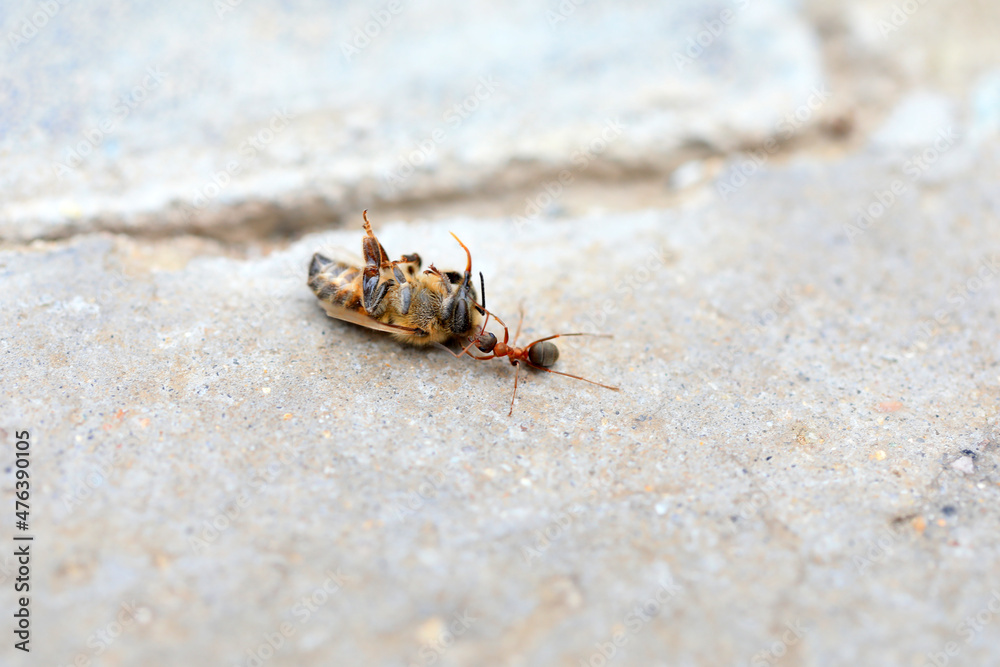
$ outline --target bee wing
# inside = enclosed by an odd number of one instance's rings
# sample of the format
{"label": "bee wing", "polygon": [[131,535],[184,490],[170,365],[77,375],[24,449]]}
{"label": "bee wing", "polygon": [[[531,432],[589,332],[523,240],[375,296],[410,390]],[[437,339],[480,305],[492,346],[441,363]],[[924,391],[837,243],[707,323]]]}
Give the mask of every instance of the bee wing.
{"label": "bee wing", "polygon": [[364,313],[324,301],[320,302],[330,317],[356,324],[374,330],[403,335],[414,335],[422,333],[420,329],[385,323],[377,320]]}
{"label": "bee wing", "polygon": [[336,263],[345,267],[356,268],[360,270],[365,266],[365,261],[357,255],[341,247],[335,246],[325,246],[319,248],[319,253]]}

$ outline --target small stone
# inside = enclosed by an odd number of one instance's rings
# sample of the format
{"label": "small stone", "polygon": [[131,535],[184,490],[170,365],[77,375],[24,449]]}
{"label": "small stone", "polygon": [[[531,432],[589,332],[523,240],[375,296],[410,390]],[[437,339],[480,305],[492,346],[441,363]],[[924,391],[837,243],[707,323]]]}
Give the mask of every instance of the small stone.
{"label": "small stone", "polygon": [[968,456],[963,456],[951,463],[951,467],[964,474],[973,474],[975,471],[974,463],[972,458]]}

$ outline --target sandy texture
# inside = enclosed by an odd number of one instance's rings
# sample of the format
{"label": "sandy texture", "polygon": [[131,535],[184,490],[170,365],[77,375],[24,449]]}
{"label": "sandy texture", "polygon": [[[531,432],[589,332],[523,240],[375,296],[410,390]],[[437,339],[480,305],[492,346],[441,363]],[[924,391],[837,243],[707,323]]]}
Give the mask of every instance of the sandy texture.
{"label": "sandy texture", "polygon": [[[152,5],[64,6],[35,37],[8,49],[0,86],[0,438],[3,442],[3,539],[12,544],[16,432],[32,434],[32,656],[14,650],[4,621],[3,665],[617,665],[692,666],[987,665],[1000,663],[1000,433],[997,429],[1000,254],[1000,80],[982,34],[993,9],[972,3],[923,7],[884,35],[878,26],[893,8],[852,1],[839,14],[812,3],[752,3],[687,69],[672,56],[732,4],[514,5],[510,12],[436,2],[401,9],[371,44],[347,60],[340,44],[383,7],[239,5],[220,16],[209,2],[173,15]],[[305,284],[308,261],[317,250],[359,252],[364,207],[391,256],[416,251],[442,269],[461,268],[466,258],[448,232],[460,235],[486,279],[488,305],[513,326],[524,306],[522,342],[558,332],[610,332],[614,339],[564,339],[556,369],[622,387],[618,393],[548,373],[522,373],[513,416],[507,417],[515,372],[505,361],[474,362],[329,319]],[[50,167],[152,65],[170,76],[62,181]],[[285,104],[296,116],[202,208],[191,197]],[[392,188],[383,175],[439,125],[448,129],[432,158]],[[481,75],[501,82],[465,121],[449,127],[445,110],[476,91]],[[0,570],[5,599],[11,599],[17,563],[5,545]],[[604,147],[580,161],[573,156],[605,132]],[[32,6],[0,17],[14,30]]]}

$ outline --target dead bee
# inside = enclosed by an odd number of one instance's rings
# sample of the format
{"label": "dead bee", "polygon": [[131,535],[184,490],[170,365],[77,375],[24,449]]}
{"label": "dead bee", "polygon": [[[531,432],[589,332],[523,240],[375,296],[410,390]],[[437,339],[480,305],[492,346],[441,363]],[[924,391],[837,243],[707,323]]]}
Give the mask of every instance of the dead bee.
{"label": "dead bee", "polygon": [[417,253],[402,256],[400,260],[390,261],[384,248],[374,234],[365,210],[363,216],[366,235],[362,240],[363,262],[343,263],[315,253],[310,264],[308,285],[314,292],[329,316],[373,329],[390,333],[402,342],[419,345],[445,342],[453,338],[469,336],[476,328],[480,313],[475,290],[471,278],[471,254],[466,246],[452,233],[467,255],[467,265],[463,275],[453,271],[441,272],[432,265],[420,274],[421,258]]}
{"label": "dead bee", "polygon": [[[310,262],[308,283],[329,316],[394,335],[400,341],[416,345],[441,344],[454,339],[464,339],[470,341],[459,353],[447,350],[456,357],[467,355],[479,361],[505,357],[516,367],[514,391],[511,401],[511,415],[517,390],[519,366],[522,362],[532,368],[580,380],[616,391],[620,388],[548,368],[556,363],[560,352],[552,340],[559,337],[594,335],[602,337],[612,337],[604,334],[572,333],[555,334],[532,342],[523,348],[515,347],[523,319],[523,313],[512,342],[505,322],[485,308],[485,285],[480,274],[484,302],[479,303],[471,278],[471,253],[457,236],[453,236],[466,253],[467,263],[464,273],[439,271],[433,265],[420,274],[421,259],[418,254],[403,255],[400,260],[390,261],[384,248],[375,236],[364,210],[363,216],[366,235],[362,242],[364,259],[347,262],[336,261],[316,252]],[[491,316],[504,327],[504,341],[499,343],[494,334],[484,330]],[[482,357],[471,354],[473,344],[481,352],[491,356]],[[485,315],[479,330],[475,333],[481,315]]]}

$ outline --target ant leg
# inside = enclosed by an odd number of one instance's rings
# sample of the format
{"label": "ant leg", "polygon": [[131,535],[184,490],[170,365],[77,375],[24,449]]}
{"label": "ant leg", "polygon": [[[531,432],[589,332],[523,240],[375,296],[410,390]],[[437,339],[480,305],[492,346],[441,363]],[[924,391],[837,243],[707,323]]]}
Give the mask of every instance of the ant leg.
{"label": "ant leg", "polygon": [[[490,313],[490,311],[485,311],[491,314],[496,321],[504,328],[504,344],[506,345],[509,340],[509,331],[505,323],[500,317],[495,314]],[[487,310],[484,307],[483,310]]]}
{"label": "ant leg", "polygon": [[439,343],[437,344],[458,359],[465,355],[477,360],[488,360],[497,358],[497,354],[491,354],[490,356],[482,357],[472,354],[469,348],[477,341],[473,340],[470,344],[457,353],[454,352],[445,345]]}
{"label": "ant leg", "polygon": [[512,416],[514,401],[516,397],[517,388],[518,384],[519,364],[515,362],[515,384],[510,406],[510,410],[508,416]]}
{"label": "ant leg", "polygon": [[485,332],[485,328],[491,314],[489,311],[486,311],[484,306],[483,310],[486,315],[480,329],[480,336]]}
{"label": "ant leg", "polygon": [[605,388],[616,391],[620,391],[620,387],[610,386],[578,376],[558,371],[556,371],[543,367],[534,364],[529,361],[524,361],[527,365],[535,369],[576,379]]}
{"label": "ant leg", "polygon": [[561,337],[580,336],[588,336],[608,338],[613,338],[612,334],[580,333],[562,333],[560,334],[556,334],[536,340],[528,344],[524,349],[526,352],[531,350],[536,344]]}
{"label": "ant leg", "polygon": [[580,336],[589,336],[607,338],[613,338],[613,334],[582,333],[560,333],[536,340],[529,344],[526,349],[528,349],[537,343],[554,339],[559,337]]}
{"label": "ant leg", "polygon": [[456,353],[443,344],[438,343],[439,346],[456,358],[461,358],[466,355],[477,360],[488,360],[496,358],[495,354],[485,357],[480,357],[472,354],[468,349],[471,345],[466,347],[460,352]]}
{"label": "ant leg", "polygon": [[522,326],[523,320],[524,315],[523,304],[519,308],[519,320],[513,340],[511,343],[511,346],[516,346],[516,341],[519,337]]}
{"label": "ant leg", "polygon": [[[471,339],[468,345],[467,345],[457,354],[445,346],[441,345],[447,351],[457,358],[461,358],[465,354],[475,359],[480,359],[482,360],[494,358],[496,356],[486,357],[484,358],[475,356],[468,352],[471,347],[478,342],[478,336]],[[485,327],[488,322],[490,315],[489,311],[486,311],[486,316],[481,327],[479,336],[481,336],[485,330]]]}

